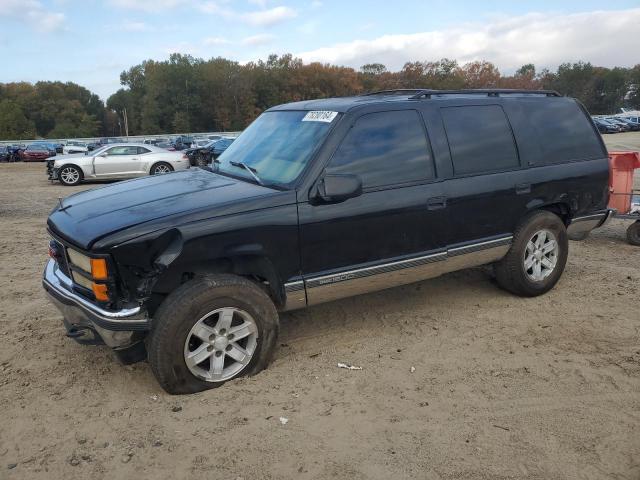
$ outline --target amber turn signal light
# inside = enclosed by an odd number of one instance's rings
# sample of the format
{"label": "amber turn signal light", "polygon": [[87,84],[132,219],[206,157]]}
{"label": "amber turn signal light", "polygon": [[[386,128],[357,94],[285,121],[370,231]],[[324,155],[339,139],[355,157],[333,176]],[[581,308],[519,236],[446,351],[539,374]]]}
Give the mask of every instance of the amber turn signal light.
{"label": "amber turn signal light", "polygon": [[91,259],[91,274],[94,279],[104,280],[108,278],[107,266],[106,261],[104,258]]}
{"label": "amber turn signal light", "polygon": [[95,296],[96,300],[101,301],[108,301],[109,299],[107,287],[107,285],[103,284],[92,283],[92,290]]}

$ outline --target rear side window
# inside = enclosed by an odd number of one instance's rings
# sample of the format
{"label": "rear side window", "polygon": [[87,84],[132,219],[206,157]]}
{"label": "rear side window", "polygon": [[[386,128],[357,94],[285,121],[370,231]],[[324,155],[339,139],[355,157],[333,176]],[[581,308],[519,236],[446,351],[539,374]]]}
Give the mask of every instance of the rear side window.
{"label": "rear side window", "polygon": [[140,154],[145,154],[150,152],[150,150],[146,148],[142,147],[137,147],[137,153]]}
{"label": "rear side window", "polygon": [[332,159],[329,166],[331,173],[358,175],[362,180],[364,189],[425,180],[433,178],[434,174],[430,152],[422,122],[416,110],[406,110],[404,111],[391,111],[366,114],[359,118],[344,139]]}
{"label": "rear side window", "polygon": [[498,105],[477,105],[475,106],[462,106],[441,108],[441,112],[449,144],[455,175],[464,175],[499,171],[519,167],[519,161],[512,132],[503,109]]}
{"label": "rear side window", "polygon": [[551,98],[546,101],[531,101],[526,103],[526,113],[530,123],[537,134],[543,155],[533,159],[529,163],[536,165],[545,165],[572,161],[598,159],[606,156],[590,121],[575,101],[566,99]]}

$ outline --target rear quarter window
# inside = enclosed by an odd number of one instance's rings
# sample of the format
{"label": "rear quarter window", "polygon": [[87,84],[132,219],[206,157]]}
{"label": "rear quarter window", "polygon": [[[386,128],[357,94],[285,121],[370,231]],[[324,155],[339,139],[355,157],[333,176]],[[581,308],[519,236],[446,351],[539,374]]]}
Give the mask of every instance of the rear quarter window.
{"label": "rear quarter window", "polygon": [[440,109],[449,145],[455,176],[486,173],[512,169],[519,167],[519,159],[512,131],[504,111],[500,105],[471,105],[447,107]]}
{"label": "rear quarter window", "polygon": [[530,101],[525,104],[526,115],[540,145],[541,155],[529,159],[530,165],[545,165],[584,160],[591,160],[605,157],[606,155],[590,120],[574,100],[568,99],[551,98],[543,101]]}

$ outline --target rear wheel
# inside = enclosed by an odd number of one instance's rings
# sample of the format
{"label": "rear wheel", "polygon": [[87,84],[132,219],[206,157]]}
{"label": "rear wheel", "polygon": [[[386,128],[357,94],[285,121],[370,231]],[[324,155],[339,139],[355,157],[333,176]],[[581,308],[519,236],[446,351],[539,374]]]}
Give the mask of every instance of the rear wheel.
{"label": "rear wheel", "polygon": [[168,163],[164,162],[158,162],[151,167],[150,172],[151,175],[164,174],[168,173],[173,171],[173,167]]}
{"label": "rear wheel", "polygon": [[640,221],[636,221],[629,226],[626,233],[628,243],[632,244],[630,245],[640,246]]}
{"label": "rear wheel", "polygon": [[147,340],[148,359],[156,379],[167,392],[174,394],[192,393],[220,386],[227,381],[241,376],[255,374],[266,367],[273,353],[278,333],[278,316],[275,306],[267,294],[256,284],[242,277],[224,274],[195,279],[182,285],[165,300],[155,314],[153,328]]}
{"label": "rear wheel", "polygon": [[195,162],[197,167],[206,167],[207,165],[207,160],[205,154],[201,152],[199,152],[196,157],[196,161]]}
{"label": "rear wheel", "polygon": [[561,219],[553,213],[545,211],[540,211],[531,215],[524,220],[516,230],[511,248],[505,257],[494,265],[497,283],[504,289],[521,296],[535,296],[543,294],[553,288],[561,276],[566,264],[568,253],[568,239],[565,226]]}
{"label": "rear wheel", "polygon": [[63,185],[70,186],[76,185],[81,182],[83,177],[82,172],[79,168],[73,165],[65,165],[60,168],[58,175],[59,180]]}

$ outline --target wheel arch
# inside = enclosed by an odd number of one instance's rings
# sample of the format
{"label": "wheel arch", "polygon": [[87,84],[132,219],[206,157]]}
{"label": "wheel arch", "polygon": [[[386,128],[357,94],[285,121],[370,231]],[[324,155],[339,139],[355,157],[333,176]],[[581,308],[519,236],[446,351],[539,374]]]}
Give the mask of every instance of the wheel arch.
{"label": "wheel arch", "polygon": [[85,176],[86,178],[86,173],[82,167],[83,166],[77,165],[79,164],[73,163],[68,162],[63,164],[57,169],[60,172],[66,167],[70,166],[76,168],[80,173],[80,181],[84,180]]}
{"label": "wheel arch", "polygon": [[568,202],[560,201],[548,202],[550,203],[536,202],[528,205],[528,210],[527,214],[535,213],[537,211],[547,211],[553,213],[559,217],[567,227],[571,221],[571,210],[570,206]]}
{"label": "wheel arch", "polygon": [[263,255],[253,254],[236,254],[222,257],[203,259],[178,259],[164,271],[159,274],[150,292],[151,296],[157,296],[164,297],[184,283],[195,278],[202,277],[213,274],[232,274],[251,280],[263,289],[279,309],[285,304],[286,296],[283,283],[280,278],[275,267],[269,258]]}

